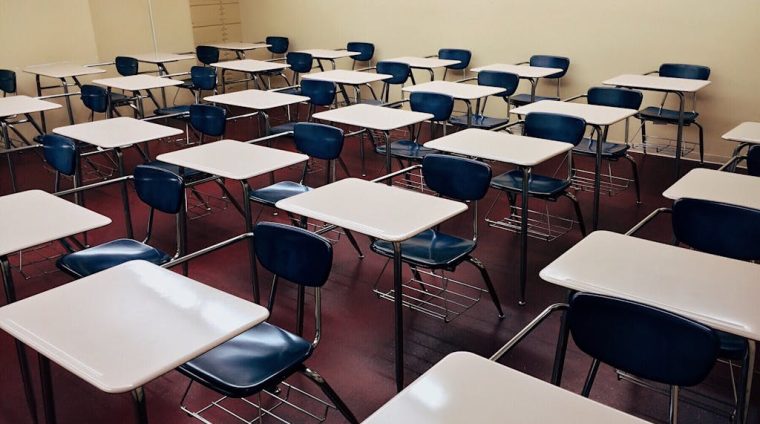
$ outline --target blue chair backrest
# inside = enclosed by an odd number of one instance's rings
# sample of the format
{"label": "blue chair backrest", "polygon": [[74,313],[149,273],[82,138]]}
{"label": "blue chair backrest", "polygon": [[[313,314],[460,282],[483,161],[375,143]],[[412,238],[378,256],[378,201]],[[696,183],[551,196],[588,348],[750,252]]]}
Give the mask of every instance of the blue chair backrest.
{"label": "blue chair backrest", "polygon": [[674,202],[672,210],[672,223],[674,234],[677,240],[684,243],[697,250],[721,256],[742,260],[760,260],[760,210],[722,203],[688,198],[682,198]]}
{"label": "blue chair backrest", "polygon": [[301,228],[273,222],[259,222],[254,229],[254,243],[256,256],[263,267],[276,275],[293,283],[309,287],[322,287],[328,279],[332,267],[333,255],[332,247],[328,240],[316,234]]}
{"label": "blue chair backrest", "polygon": [[488,190],[491,181],[492,171],[490,166],[480,161],[450,155],[430,154],[423,159],[423,175],[425,183],[429,188],[445,197],[461,201],[474,201],[482,199]]}
{"label": "blue chair backrest", "polygon": [[664,77],[679,78],[704,80],[708,80],[711,71],[709,67],[698,65],[681,64],[671,63],[665,63],[660,66],[659,71],[659,75]]}
{"label": "blue chair backrest", "polygon": [[200,66],[193,66],[190,72],[193,85],[195,87],[202,90],[213,90],[216,86],[216,78],[217,80],[216,70],[214,67]]}
{"label": "blue chair backrest", "polygon": [[107,111],[108,101],[108,96],[106,88],[94,85],[86,84],[81,86],[80,94],[83,104],[92,111],[98,113],[104,113]]}
{"label": "blue chair backrest", "polygon": [[634,90],[610,87],[591,87],[587,93],[587,104],[615,107],[639,110],[642,102],[643,96],[641,92]]}
{"label": "blue chair backrest", "polygon": [[361,54],[352,57],[353,60],[366,62],[371,60],[374,56],[375,48],[374,44],[366,42],[347,42],[347,51],[358,52]]}
{"label": "blue chair backrest", "polygon": [[75,142],[67,137],[55,134],[44,134],[41,141],[43,148],[43,155],[46,162],[57,171],[65,175],[71,176],[75,174],[77,169],[79,156]]}
{"label": "blue chair backrest", "polygon": [[223,136],[226,126],[226,110],[220,107],[204,104],[191,104],[189,113],[190,119],[190,123],[193,128],[205,135],[214,136]]}
{"label": "blue chair backrest", "polygon": [[336,86],[333,82],[327,81],[304,79],[306,80],[301,81],[301,94],[310,98],[310,103],[317,106],[326,106],[330,105],[334,102],[337,90]]}
{"label": "blue chair backrest", "polygon": [[204,65],[208,65],[219,62],[220,52],[218,48],[210,46],[200,45],[196,47],[196,56],[199,62],[203,63]]}
{"label": "blue chair backrest", "polygon": [[447,121],[450,117],[453,110],[454,102],[454,97],[447,95],[438,93],[426,92],[413,92],[410,96],[410,103],[412,111],[427,113],[434,115],[433,121]]}
{"label": "blue chair backrest", "polygon": [[747,173],[752,176],[760,177],[760,146],[755,145],[751,147],[748,152],[746,161],[747,165]]}
{"label": "blue chair backrest", "polygon": [[465,69],[469,66],[471,59],[472,55],[471,51],[463,49],[450,49],[447,48],[439,50],[438,55],[439,59],[452,60],[457,60],[461,63],[447,66],[448,69],[457,69],[455,70]]}
{"label": "blue chair backrest", "polygon": [[385,83],[395,85],[404,84],[408,80],[411,71],[409,65],[405,63],[385,61],[379,61],[376,66],[376,73],[381,74],[392,75],[392,77],[383,81]]}
{"label": "blue chair backrest", "polygon": [[719,341],[715,332],[702,324],[669,312],[638,303],[606,296],[584,293],[578,293],[571,298],[566,320],[574,341],[582,351],[615,368],[649,380],[671,385],[692,386],[704,380],[715,364],[719,351]]}
{"label": "blue chair backrest", "polygon": [[477,80],[479,85],[503,88],[504,92],[497,94],[497,95],[505,98],[512,95],[517,90],[520,80],[518,75],[512,73],[493,71],[482,71],[478,73]]}
{"label": "blue chair backrest", "polygon": [[287,64],[290,65],[290,69],[294,72],[301,73],[307,73],[312,69],[313,59],[312,55],[307,53],[299,52],[291,52],[287,54],[286,59]]}
{"label": "blue chair backrest", "polygon": [[301,152],[311,157],[326,160],[333,160],[339,157],[343,147],[344,141],[344,133],[342,129],[327,125],[315,123],[304,123],[295,123],[294,130],[294,139],[297,149]]}
{"label": "blue chair backrest", "polygon": [[533,112],[526,115],[524,127],[524,135],[539,138],[552,140],[570,143],[576,145],[581,141],[584,135],[586,124],[585,120],[573,116],[558,114],[538,112]]}
{"label": "blue chair backrest", "polygon": [[570,60],[566,57],[547,55],[532,55],[529,61],[530,66],[563,69],[561,71],[546,77],[551,79],[562,78],[566,74],[570,64]]}
{"label": "blue chair backrest", "polygon": [[265,43],[271,45],[267,48],[271,53],[278,54],[283,54],[288,51],[289,45],[289,40],[287,37],[277,36],[269,36],[265,38]]}
{"label": "blue chair backrest", "polygon": [[135,58],[123,56],[117,56],[115,59],[115,66],[118,73],[122,76],[130,76],[138,74],[138,62]]}
{"label": "blue chair backrest", "polygon": [[133,175],[135,184],[135,189],[138,196],[144,203],[153,208],[169,214],[178,214],[184,207],[184,182],[182,177],[166,169],[149,165],[139,165],[135,167]]}
{"label": "blue chair backrest", "polygon": [[10,94],[15,93],[17,89],[16,82],[16,75],[14,71],[5,69],[0,69],[0,90],[4,93]]}

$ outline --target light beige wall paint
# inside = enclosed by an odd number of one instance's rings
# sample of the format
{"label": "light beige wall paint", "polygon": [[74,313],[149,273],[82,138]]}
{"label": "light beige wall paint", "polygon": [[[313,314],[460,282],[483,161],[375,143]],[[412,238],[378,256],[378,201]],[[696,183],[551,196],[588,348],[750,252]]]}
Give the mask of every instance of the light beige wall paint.
{"label": "light beige wall paint", "polygon": [[[734,146],[720,139],[720,135],[744,120],[760,120],[760,108],[757,99],[760,92],[760,79],[754,74],[760,63],[756,50],[760,35],[756,19],[760,14],[760,2],[741,0],[714,2],[640,0],[636,2],[622,1],[577,0],[570,2],[559,0],[472,0],[463,2],[450,0],[250,0],[241,2],[244,41],[259,40],[267,35],[280,34],[290,36],[292,49],[317,47],[332,48],[345,45],[346,41],[370,41],[376,44],[378,59],[397,56],[434,54],[440,47],[463,47],[473,51],[473,66],[499,62],[512,63],[528,59],[531,54],[539,53],[565,55],[571,58],[571,68],[563,84],[563,97],[579,94],[607,78],[623,73],[641,73],[656,69],[662,61],[703,64],[711,67],[713,84],[699,94],[698,105],[706,131],[707,153],[726,156]],[[645,104],[659,104],[661,95],[645,94]],[[611,138],[622,139],[622,130],[618,128],[611,133]],[[687,137],[696,138],[696,129],[687,129]],[[542,90],[550,92],[551,85],[543,85]],[[674,134],[674,128],[670,128],[664,133]]]}

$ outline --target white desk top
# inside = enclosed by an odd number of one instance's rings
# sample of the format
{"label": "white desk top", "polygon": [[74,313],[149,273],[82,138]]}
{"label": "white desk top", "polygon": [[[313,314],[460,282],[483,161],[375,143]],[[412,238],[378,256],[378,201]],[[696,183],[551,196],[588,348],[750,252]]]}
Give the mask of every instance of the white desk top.
{"label": "white desk top", "polygon": [[521,78],[541,78],[563,71],[559,68],[554,68],[538,67],[526,65],[502,64],[494,64],[471,69],[472,72],[492,71],[513,73],[517,75]]}
{"label": "white desk top", "polygon": [[756,144],[760,144],[760,123],[756,122],[744,122],[723,135],[722,139],[738,142]]}
{"label": "white desk top", "polygon": [[235,106],[256,110],[266,110],[298,103],[303,102],[307,102],[310,100],[308,97],[270,91],[265,91],[253,89],[205,97],[204,100],[210,102],[220,104]]}
{"label": "white desk top", "polygon": [[220,62],[211,64],[213,66],[218,68],[236,71],[255,73],[286,69],[291,66],[287,64],[278,62],[269,62],[251,59],[244,59],[240,60],[236,60]]}
{"label": "white desk top", "polygon": [[144,261],[131,261],[0,308],[0,328],[56,363],[104,392],[121,393],[135,389],[265,320],[269,314],[265,308]]}
{"label": "white desk top", "polygon": [[59,104],[23,95],[14,95],[16,96],[0,97],[0,118],[21,114],[31,113],[57,109],[63,106],[59,105]]}
{"label": "white desk top", "polygon": [[34,65],[24,68],[24,72],[53,78],[64,78],[87,75],[97,74],[107,72],[103,69],[92,67],[86,67],[81,65],[64,62],[54,63]]}
{"label": "white desk top", "polygon": [[101,79],[96,79],[92,81],[95,84],[117,89],[129,91],[136,91],[167,87],[181,85],[183,81],[144,74],[140,74],[138,75],[117,77]]}
{"label": "white desk top", "polygon": [[467,210],[467,204],[382,184],[354,178],[347,178],[275,203],[277,208],[319,220],[386,241],[403,241]]}
{"label": "white desk top", "polygon": [[759,265],[709,254],[688,249],[605,231],[596,231],[582,240],[541,271],[539,276],[546,281],[574,290],[614,296],[658,307],[698,321],[715,329],[756,340],[760,340],[760,310],[757,306],[757,300],[760,296],[760,287],[758,283]]}
{"label": "white desk top", "polygon": [[329,71],[306,74],[301,78],[333,82],[338,84],[357,85],[362,85],[377,81],[381,81],[392,77],[392,75],[346,70],[331,70]]}
{"label": "white desk top", "polygon": [[704,80],[663,77],[655,75],[624,74],[604,81],[601,84],[649,90],[668,91],[678,91],[688,93],[697,91],[710,84],[710,81]]}
{"label": "white desk top", "polygon": [[320,120],[382,131],[387,131],[412,125],[433,118],[432,114],[410,111],[380,106],[363,104],[357,104],[317,113],[312,116]]}
{"label": "white desk top", "polygon": [[594,125],[605,126],[614,124],[636,114],[638,110],[596,105],[592,105],[585,103],[566,102],[550,100],[543,100],[512,109],[511,113],[519,115],[526,115],[531,112],[543,112],[570,115],[582,118],[589,124]]}
{"label": "white desk top", "polygon": [[192,54],[183,54],[165,53],[160,52],[156,53],[150,53],[131,55],[125,55],[131,57],[141,62],[158,64],[172,62],[195,59],[195,56]]}
{"label": "white desk top", "polygon": [[497,87],[447,81],[433,81],[405,87],[404,86],[403,91],[411,93],[416,92],[430,92],[450,95],[456,99],[467,100],[473,100],[501,93],[505,89]]}
{"label": "white desk top", "polygon": [[356,52],[344,50],[318,49],[299,50],[298,52],[311,54],[314,59],[336,59],[340,58],[356,56],[361,54],[360,52]]}
{"label": "white desk top", "polygon": [[461,63],[459,60],[449,60],[436,58],[410,57],[396,57],[398,58],[386,59],[382,61],[406,63],[412,68],[425,69],[433,69],[440,68]]}
{"label": "white desk top", "polygon": [[428,424],[490,423],[540,424],[566,422],[575,423],[644,424],[642,420],[497,363],[468,352],[456,352],[448,355],[369,417],[363,424],[386,424],[405,423]]}
{"label": "white desk top", "polygon": [[573,148],[572,144],[550,140],[472,128],[470,128],[424,143],[426,147],[446,152],[518,165],[532,167],[560,154],[564,153]]}
{"label": "white desk top", "polygon": [[264,48],[270,47],[270,44],[262,43],[256,43],[234,42],[228,42],[224,43],[220,43],[202,44],[204,46],[208,46],[223,50],[244,51],[254,50]]}
{"label": "white desk top", "polygon": [[293,165],[307,161],[307,155],[231,140],[221,140],[211,143],[192,147],[158,155],[156,159],[176,165],[235,180],[245,180]]}
{"label": "white desk top", "polygon": [[29,190],[0,197],[0,208],[3,218],[0,222],[0,256],[16,252],[21,250],[111,224],[111,219],[54,195],[38,190]]}
{"label": "white desk top", "polygon": [[171,136],[175,136],[184,133],[180,129],[135,119],[130,117],[119,117],[109,119],[78,124],[55,128],[52,132],[105,149],[112,148],[118,148]]}
{"label": "white desk top", "polygon": [[700,168],[696,168],[690,171],[662,193],[668,199],[675,200],[681,198],[692,198],[719,202],[756,209],[760,209],[760,178],[753,176]]}

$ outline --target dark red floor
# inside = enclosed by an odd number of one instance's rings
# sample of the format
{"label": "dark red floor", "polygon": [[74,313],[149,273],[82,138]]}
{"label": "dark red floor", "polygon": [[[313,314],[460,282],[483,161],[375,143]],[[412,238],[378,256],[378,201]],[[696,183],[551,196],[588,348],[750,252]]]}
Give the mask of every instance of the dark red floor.
{"label": "dark red floor", "polygon": [[[367,257],[360,261],[345,239],[338,242],[331,278],[324,291],[324,335],[309,365],[324,375],[361,420],[369,415],[394,395],[393,370],[393,305],[374,296],[371,289],[386,260],[369,252],[367,238],[357,235]],[[529,249],[528,306],[517,306],[518,236],[485,226],[482,219],[497,192],[490,192],[480,208],[480,239],[476,255],[488,267],[507,315],[500,321],[488,297],[461,317],[447,324],[415,312],[405,312],[407,384],[449,353],[463,349],[488,357],[546,306],[565,299],[565,291],[539,280],[538,271],[582,238],[577,230],[551,243],[531,239]],[[59,423],[131,423],[135,420],[130,395],[106,395],[54,365],[53,375]],[[669,205],[660,193],[674,181],[671,159],[637,156],[643,183],[643,204],[636,207],[632,189],[612,198],[602,197],[601,229],[624,232],[657,207]],[[667,417],[667,397],[616,379],[612,369],[603,366],[591,395],[593,399],[652,421],[664,421]],[[190,277],[245,298],[251,298],[246,251],[241,244],[191,263]],[[544,380],[549,380],[559,320],[552,318],[501,361],[507,365]],[[4,365],[0,370],[0,423],[31,423],[24,399],[11,337],[2,332],[0,336],[0,359]],[[149,413],[152,423],[188,423],[195,422],[179,410],[179,403],[188,380],[174,371],[146,385]],[[231,207],[189,222],[189,249],[195,250],[243,232],[242,217]],[[117,188],[113,186],[88,193],[87,207],[113,217],[113,225],[90,233],[90,244],[125,236]],[[35,154],[25,153],[17,159],[20,188],[52,188],[52,177]],[[562,387],[578,393],[591,360],[571,345]],[[26,280],[15,274],[19,298],[27,297],[69,281],[62,273],[56,273]],[[271,322],[293,329],[295,290],[283,284]],[[695,389],[728,400],[731,392],[726,365],[718,365],[707,383]],[[682,403],[682,423],[724,423],[729,419]],[[154,244],[173,251],[174,227],[172,217],[162,216],[157,219]],[[359,173],[358,139],[348,139],[342,156],[356,177]],[[228,138],[249,139],[255,134],[254,120],[245,120],[231,126]],[[642,232],[641,236],[663,241],[671,239],[665,217]],[[138,237],[145,229],[146,209],[132,195],[133,217]],[[470,217],[465,214],[442,226],[449,231],[469,235]],[[383,166],[379,155],[367,153],[370,178],[378,175]],[[456,277],[481,284],[475,269],[462,264]],[[589,226],[592,200],[590,192],[578,194]],[[0,165],[0,194],[9,193],[5,160]],[[760,421],[757,389],[751,404],[750,422]],[[151,155],[177,147],[165,142],[151,142]],[[572,210],[563,199],[551,209],[567,216]],[[297,178],[298,168],[278,172],[278,179]],[[196,405],[209,394],[194,389],[192,399]],[[613,165],[619,174],[628,175],[629,165],[622,163]],[[135,151],[127,153],[129,169],[139,161]],[[240,196],[240,185],[231,180],[226,183],[235,195]],[[260,219],[283,220],[266,209]],[[313,185],[322,184],[323,174],[309,176]],[[343,422],[338,413],[332,411],[327,422]],[[557,162],[539,168],[545,172],[554,172]],[[254,187],[266,184],[266,177],[251,182]],[[291,141],[278,141],[280,147],[292,149]],[[508,167],[493,163],[494,172],[501,172]],[[386,271],[381,282],[390,283],[391,273]],[[206,190],[218,195],[218,188],[210,185]],[[590,160],[579,159],[582,165],[590,166]],[[268,295],[268,284],[263,284],[264,295]],[[475,387],[471,390],[488,390],[488,387]],[[293,417],[294,422],[304,422],[303,418]]]}

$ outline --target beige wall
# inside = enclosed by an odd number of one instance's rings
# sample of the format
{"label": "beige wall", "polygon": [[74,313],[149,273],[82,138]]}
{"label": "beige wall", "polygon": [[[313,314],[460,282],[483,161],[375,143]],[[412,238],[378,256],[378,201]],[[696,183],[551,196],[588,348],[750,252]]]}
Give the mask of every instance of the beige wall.
{"label": "beige wall", "polygon": [[[527,1],[505,0],[476,0],[464,1],[442,0],[250,0],[241,2],[243,39],[247,41],[259,40],[268,35],[278,34],[290,36],[292,48],[335,48],[352,40],[374,42],[380,59],[403,55],[434,54],[440,47],[463,47],[473,51],[473,65],[519,62],[536,53],[565,55],[571,58],[571,67],[563,86],[563,97],[579,94],[609,77],[623,73],[640,73],[656,69],[663,62],[681,62],[707,65],[712,68],[711,85],[699,94],[698,108],[706,133],[707,153],[724,156],[730,153],[731,144],[721,140],[720,135],[742,121],[759,119],[757,98],[760,93],[760,79],[755,75],[760,61],[755,49],[760,39],[760,27],[756,22],[760,12],[760,1],[728,0],[720,2],[681,0],[640,0],[636,2],[617,0],[539,0]],[[659,103],[660,95],[646,94],[645,104]],[[622,131],[617,128],[610,137],[622,140]],[[687,136],[696,138],[696,130],[687,129]]]}

